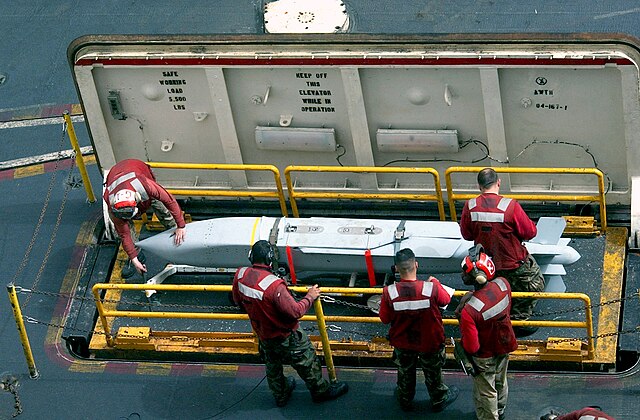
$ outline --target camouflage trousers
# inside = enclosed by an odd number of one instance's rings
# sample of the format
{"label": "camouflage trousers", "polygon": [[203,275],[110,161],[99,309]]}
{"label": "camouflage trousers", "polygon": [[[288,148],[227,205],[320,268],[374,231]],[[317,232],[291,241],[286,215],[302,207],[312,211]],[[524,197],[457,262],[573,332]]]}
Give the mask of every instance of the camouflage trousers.
{"label": "camouflage trousers", "polygon": [[[151,201],[151,206],[158,219],[163,226],[167,229],[177,227],[175,220],[170,212],[162,202],[153,198]],[[129,219],[128,223],[129,225],[131,238],[134,243],[138,241],[138,233],[135,228],[133,221]]]}
{"label": "camouflage trousers", "polygon": [[401,405],[407,405],[414,399],[416,388],[416,369],[418,364],[423,371],[425,379],[425,384],[431,399],[431,405],[443,402],[447,398],[448,388],[443,381],[442,369],[446,359],[444,345],[437,353],[423,353],[395,348],[393,354],[393,362],[398,366],[397,377],[397,393],[396,397]]}
{"label": "camouflage trousers", "polygon": [[310,391],[312,395],[321,394],[329,388],[330,384],[322,375],[322,370],[319,359],[311,342],[305,332],[301,330],[295,330],[287,338],[283,339],[260,340],[259,347],[260,353],[265,362],[267,379],[269,387],[277,401],[285,399],[287,388],[287,382],[283,370],[283,365],[287,364],[295,369]]}
{"label": "camouflage trousers", "polygon": [[472,357],[477,367],[478,373],[473,379],[473,393],[477,420],[498,420],[499,416],[504,414],[507,401],[508,391],[507,375],[508,359],[508,354],[487,358]]}
{"label": "camouflage trousers", "polygon": [[[545,287],[544,277],[538,264],[532,256],[529,254],[527,260],[519,267],[513,270],[504,270],[496,272],[496,277],[505,277],[510,284],[513,292],[543,292]],[[538,299],[527,298],[514,298],[512,301],[511,314],[511,319],[530,319]]]}

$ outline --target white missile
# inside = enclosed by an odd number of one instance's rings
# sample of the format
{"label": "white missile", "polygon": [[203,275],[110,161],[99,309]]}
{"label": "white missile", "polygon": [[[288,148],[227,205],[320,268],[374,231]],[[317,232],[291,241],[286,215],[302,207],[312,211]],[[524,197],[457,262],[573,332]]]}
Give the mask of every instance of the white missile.
{"label": "white missile", "polygon": [[[231,217],[205,220],[187,224],[185,241],[179,247],[173,244],[173,230],[166,231],[138,242],[138,246],[146,252],[158,256],[175,264],[200,267],[235,268],[248,265],[248,252],[252,244],[259,240],[268,240],[278,248],[280,265],[286,265],[298,272],[311,272],[378,273],[389,273],[395,253],[402,248],[411,248],[419,261],[419,272],[431,274],[459,272],[462,259],[466,256],[473,243],[462,238],[457,222],[433,221],[332,218],[315,217],[311,218]],[[566,274],[564,267],[580,259],[579,253],[568,245],[569,239],[560,238],[565,225],[564,218],[541,218],[538,224],[539,230],[538,237],[524,244],[540,265],[548,283],[560,283],[546,289],[554,291],[564,291],[561,275]]]}

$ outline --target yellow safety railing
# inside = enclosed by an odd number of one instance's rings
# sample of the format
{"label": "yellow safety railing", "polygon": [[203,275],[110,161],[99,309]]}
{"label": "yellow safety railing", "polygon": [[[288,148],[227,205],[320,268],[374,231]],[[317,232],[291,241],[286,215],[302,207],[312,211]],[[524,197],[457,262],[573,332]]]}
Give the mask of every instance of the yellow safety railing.
{"label": "yellow safety railing", "polygon": [[9,298],[14,314],[15,319],[23,349],[23,351],[29,370],[31,379],[36,379],[39,377],[39,373],[35,363],[29,339],[27,334],[21,309],[18,299],[15,285],[11,282],[7,287]]}
{"label": "yellow safety railing", "polygon": [[[113,339],[107,317],[157,318],[205,319],[249,320],[248,315],[243,314],[197,312],[174,312],[126,311],[110,310],[105,308],[100,295],[102,290],[136,290],[143,291],[147,290],[168,291],[229,292],[233,289],[231,285],[172,285],[122,284],[103,284],[95,284],[92,289],[108,346],[114,346]],[[321,302],[318,298],[314,303],[315,316],[305,315],[300,319],[304,321],[316,321],[318,326],[329,377],[332,382],[337,380],[325,320],[331,320],[331,317],[324,317]],[[307,292],[307,287],[290,287],[294,292]]]}
{"label": "yellow safety railing", "polygon": [[[144,284],[107,284],[101,283],[93,286],[92,290],[96,303],[99,315],[108,346],[113,346],[114,342],[107,317],[155,318],[208,319],[248,320],[248,314],[198,312],[135,311],[120,311],[116,309],[106,309],[100,296],[102,290],[136,290],[141,292],[147,290],[170,291],[229,292],[233,289],[231,285],[192,285]],[[550,327],[563,328],[586,328],[588,351],[588,358],[593,360],[594,354],[593,327],[591,306],[590,299],[587,295],[579,293],[547,293],[513,292],[511,297],[516,298],[533,297],[537,299],[544,299],[581,300],[585,307],[585,321],[549,321],[545,320],[525,321],[512,321],[513,326]],[[317,321],[327,366],[331,378],[335,381],[335,374],[331,350],[326,326],[326,322],[381,323],[378,316],[341,316],[324,315],[320,298],[314,302],[315,315],[305,315],[299,319],[303,321]],[[377,288],[322,287],[322,294],[381,294],[383,289]],[[458,325],[457,319],[443,319],[444,325]],[[289,288],[296,292],[305,293],[308,288],[301,286]],[[467,291],[459,290],[453,293],[455,297],[462,297]]]}
{"label": "yellow safety railing", "polygon": [[63,114],[64,121],[65,119],[66,128],[71,144],[75,154],[76,165],[79,169],[87,197],[89,203],[94,203],[96,199],[89,176],[88,175],[82,153],[80,148],[72,121],[68,111]]}
{"label": "yellow safety railing", "polygon": [[527,292],[512,292],[512,298],[560,299],[561,300],[579,300],[583,302],[585,309],[585,321],[554,321],[540,320],[520,321],[512,320],[512,326],[541,327],[572,328],[584,328],[586,331],[588,359],[593,359],[595,354],[594,334],[591,302],[588,295],[581,293],[553,293],[541,292],[537,293]]}
{"label": "yellow safety railing", "polygon": [[[434,168],[402,167],[369,167],[347,166],[289,166],[285,168],[285,175],[292,211],[294,217],[299,217],[296,198],[339,199],[362,199],[411,200],[415,201],[420,200],[436,201],[441,221],[446,219],[442,191],[440,185],[440,177],[438,172]],[[311,172],[342,173],[346,172],[355,173],[427,173],[432,175],[434,182],[435,190],[435,194],[401,193],[388,193],[384,192],[370,193],[333,192],[327,191],[319,192],[303,191],[297,191],[294,187],[291,178],[291,172]]]}
{"label": "yellow safety railing", "polygon": [[176,169],[199,170],[229,170],[252,171],[269,171],[273,173],[276,191],[248,191],[205,188],[167,188],[168,192],[175,195],[186,196],[254,197],[278,198],[282,214],[286,217],[288,214],[284,192],[282,186],[280,173],[277,167],[270,165],[232,164],[208,164],[186,163],[154,162],[146,162],[151,168]]}
{"label": "yellow safety railing", "polygon": [[[539,201],[574,201],[599,202],[599,207],[602,231],[606,231],[607,223],[605,196],[604,175],[599,169],[593,168],[549,168],[517,167],[494,167],[493,169],[499,173],[523,173],[546,174],[566,174],[589,175],[595,175],[598,180],[598,195],[578,195],[562,193],[534,194],[505,194],[504,196],[518,200]],[[467,200],[476,197],[479,193],[454,193],[451,177],[451,173],[476,173],[483,169],[482,167],[449,167],[445,173],[446,185],[451,217],[453,221],[457,220],[455,205],[455,200]]]}

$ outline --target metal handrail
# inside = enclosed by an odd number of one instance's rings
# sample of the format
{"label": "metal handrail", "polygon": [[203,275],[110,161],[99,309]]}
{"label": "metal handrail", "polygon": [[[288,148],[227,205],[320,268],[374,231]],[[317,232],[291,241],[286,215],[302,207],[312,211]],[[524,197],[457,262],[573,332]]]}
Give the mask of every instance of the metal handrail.
{"label": "metal handrail", "polygon": [[[438,172],[434,168],[402,167],[372,167],[350,166],[292,166],[285,167],[285,175],[292,211],[294,217],[299,217],[298,206],[297,208],[296,198],[315,198],[324,199],[328,198],[341,199],[375,199],[398,200],[428,200],[437,202],[440,218],[440,220],[445,220],[444,202],[442,192],[440,185],[440,177]],[[291,180],[290,174],[295,171],[302,172],[330,172],[341,173],[345,172],[356,173],[429,173],[434,177],[435,194],[421,194],[387,193],[382,192],[374,193],[357,193],[335,192],[326,191],[322,192],[302,192],[296,191]]]}
{"label": "metal handrail", "polygon": [[[524,167],[493,167],[494,170],[499,173],[526,173],[549,174],[566,174],[595,175],[598,179],[598,187],[599,191],[598,195],[545,194],[506,194],[503,196],[519,200],[538,201],[597,201],[599,205],[602,231],[606,231],[607,224],[604,179],[604,175],[599,169],[593,168],[546,168]],[[467,200],[475,197],[479,194],[459,193],[454,193],[451,178],[451,173],[476,173],[483,169],[483,167],[450,167],[446,169],[445,176],[448,200],[451,214],[451,220],[456,221],[457,217],[455,207],[455,200]]]}
{"label": "metal handrail", "polygon": [[[112,284],[100,283],[93,286],[92,290],[108,346],[114,345],[107,317],[156,318],[207,319],[225,319],[248,320],[248,315],[223,313],[199,312],[131,311],[106,310],[100,296],[102,290],[133,290],[144,291],[148,290],[167,291],[229,292],[233,289],[231,285],[187,285],[151,284]],[[583,301],[585,306],[585,321],[548,321],[544,320],[528,321],[512,321],[513,326],[550,327],[565,328],[585,328],[587,333],[588,358],[593,360],[595,352],[592,315],[590,297],[581,293],[512,292],[513,298],[560,299],[575,299]],[[326,322],[382,323],[378,316],[371,317],[353,316],[338,316],[324,315],[321,300],[317,299],[314,303],[315,315],[304,315],[300,321],[317,321],[328,369],[333,362],[326,326]],[[384,289],[376,288],[322,287],[322,294],[381,294]],[[305,293],[308,289],[302,285],[288,288],[294,292]],[[444,325],[458,325],[458,319],[443,319]],[[468,291],[462,290],[454,291],[454,296],[461,297]]]}
{"label": "metal handrail", "polygon": [[176,169],[207,170],[230,170],[253,171],[269,171],[273,173],[275,183],[276,191],[246,191],[217,189],[167,188],[167,190],[170,194],[185,196],[208,196],[231,197],[263,197],[278,198],[282,214],[286,217],[288,214],[280,173],[277,167],[270,165],[238,164],[209,164],[187,163],[157,162],[146,162],[151,168]]}

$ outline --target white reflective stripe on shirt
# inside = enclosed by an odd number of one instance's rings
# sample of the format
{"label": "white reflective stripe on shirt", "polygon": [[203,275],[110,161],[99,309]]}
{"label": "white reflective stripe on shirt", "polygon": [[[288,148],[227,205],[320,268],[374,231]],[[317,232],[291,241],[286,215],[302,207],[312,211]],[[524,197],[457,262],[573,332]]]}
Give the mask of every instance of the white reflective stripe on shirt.
{"label": "white reflective stripe on shirt", "polygon": [[490,319],[498,315],[508,307],[509,301],[509,297],[505,296],[502,300],[492,307],[483,312],[482,315],[483,319],[486,320]]}
{"label": "white reflective stripe on shirt", "polygon": [[244,276],[245,273],[248,268],[249,267],[243,267],[238,270],[237,278],[240,279]]}
{"label": "white reflective stripe on shirt", "polygon": [[145,189],[139,179],[135,178],[137,179],[133,179],[130,183],[133,188],[140,194],[142,201],[145,201],[149,199],[149,197]]}
{"label": "white reflective stripe on shirt", "polygon": [[393,285],[388,286],[388,291],[390,299],[393,300],[399,297],[399,295],[397,289],[396,284],[391,284]]}
{"label": "white reflective stripe on shirt", "polygon": [[110,184],[107,188],[110,194],[118,185],[119,185],[124,182],[128,181],[128,180],[136,177],[135,173],[134,172],[130,172],[119,177]]}
{"label": "white reflective stripe on shirt", "polygon": [[468,207],[470,210],[476,207],[477,203],[477,202],[476,198],[473,198],[468,201]]}
{"label": "white reflective stripe on shirt", "polygon": [[496,284],[497,284],[501,291],[505,292],[506,290],[507,292],[507,287],[503,279],[499,278],[497,278],[492,281]]}
{"label": "white reflective stripe on shirt", "polygon": [[474,296],[472,296],[467,303],[479,312],[481,311],[485,304],[481,300]]}
{"label": "white reflective stripe on shirt", "polygon": [[600,420],[600,419],[604,420],[605,419],[598,416],[599,417],[596,417],[592,415],[581,415],[579,418],[579,420]]}
{"label": "white reflective stripe on shirt", "polygon": [[431,282],[424,282],[423,285],[422,291],[422,295],[426,297],[431,297],[433,290],[433,283]]}
{"label": "white reflective stripe on shirt", "polygon": [[425,309],[430,307],[430,300],[418,300],[414,301],[410,301],[394,302],[393,305],[394,310],[399,311],[412,310]]}
{"label": "white reflective stripe on shirt", "polygon": [[245,285],[239,282],[238,284],[239,290],[242,294],[250,298],[258,299],[259,300],[263,300],[263,296],[264,294],[263,292]]}
{"label": "white reflective stripe on shirt", "polygon": [[268,287],[272,285],[272,284],[280,279],[280,278],[272,274],[266,277],[259,282],[258,284],[261,289],[266,291]]}
{"label": "white reflective stripe on shirt", "polygon": [[500,200],[500,201],[497,206],[498,209],[504,212],[505,211],[506,211],[510,203],[511,203],[512,199],[504,197]]}
{"label": "white reflective stripe on shirt", "polygon": [[471,212],[471,220],[477,222],[485,222],[504,223],[504,213],[480,212]]}

